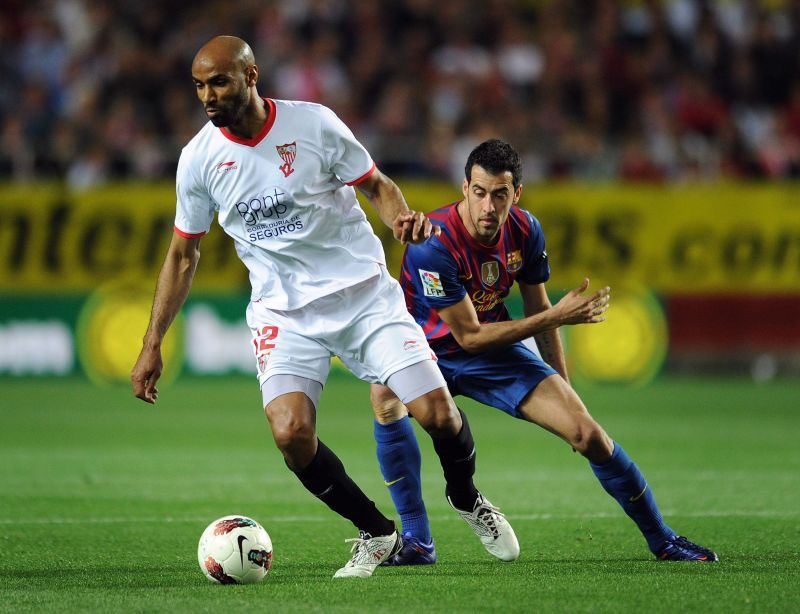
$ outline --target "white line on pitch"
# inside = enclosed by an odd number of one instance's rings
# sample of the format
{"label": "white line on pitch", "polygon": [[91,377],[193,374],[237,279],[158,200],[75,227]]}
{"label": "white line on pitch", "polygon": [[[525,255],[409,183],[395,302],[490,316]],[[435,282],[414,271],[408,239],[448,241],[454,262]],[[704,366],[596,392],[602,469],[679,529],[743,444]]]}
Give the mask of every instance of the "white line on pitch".
{"label": "white line on pitch", "polygon": [[[34,524],[42,525],[99,524],[172,523],[201,523],[209,521],[210,516],[194,516],[172,517],[101,517],[25,518],[23,524],[29,525]],[[754,511],[734,510],[720,511],[711,510],[680,513],[676,512],[664,512],[666,517],[680,517],[703,518],[726,517],[795,518],[800,516],[800,512],[786,511]],[[513,521],[581,520],[601,519],[622,517],[622,512],[601,512],[582,514],[536,514],[508,515]],[[267,523],[301,523],[330,522],[331,516],[306,515],[302,516],[280,516],[270,517]],[[460,520],[455,514],[429,516],[437,522]],[[0,518],[0,525],[13,525],[22,523],[19,518]]]}

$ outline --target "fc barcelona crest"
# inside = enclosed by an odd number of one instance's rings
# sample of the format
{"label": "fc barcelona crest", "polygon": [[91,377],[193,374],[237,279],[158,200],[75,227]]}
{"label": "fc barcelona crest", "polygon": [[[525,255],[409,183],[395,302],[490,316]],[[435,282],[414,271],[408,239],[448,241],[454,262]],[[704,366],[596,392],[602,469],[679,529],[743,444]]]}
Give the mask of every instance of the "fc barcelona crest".
{"label": "fc barcelona crest", "polygon": [[521,250],[516,250],[507,253],[506,264],[506,269],[512,273],[518,271],[522,267],[522,263]]}
{"label": "fc barcelona crest", "polygon": [[296,156],[296,141],[291,143],[277,146],[276,147],[278,154],[285,163],[279,167],[286,178],[293,173],[295,168],[291,168]]}
{"label": "fc barcelona crest", "polygon": [[492,286],[499,278],[499,265],[497,261],[493,260],[482,263],[481,268],[481,280],[485,286]]}

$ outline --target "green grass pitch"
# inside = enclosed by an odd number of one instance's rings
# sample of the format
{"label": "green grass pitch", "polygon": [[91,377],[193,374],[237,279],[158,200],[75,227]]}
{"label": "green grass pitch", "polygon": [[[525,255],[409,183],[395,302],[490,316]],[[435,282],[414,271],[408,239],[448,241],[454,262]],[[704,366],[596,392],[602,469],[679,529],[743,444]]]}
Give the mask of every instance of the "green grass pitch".
{"label": "green grass pitch", "polygon": [[[597,483],[584,460],[543,430],[470,402],[459,403],[469,414],[478,449],[477,485],[508,514],[522,545],[521,559],[508,565],[492,559],[444,500],[441,473],[429,440],[422,433],[423,485],[440,560],[436,566],[378,570],[371,579],[332,580],[332,573],[348,559],[353,527],[310,496],[285,467],[270,438],[254,379],[234,378],[183,379],[163,390],[155,408],[133,399],[125,388],[96,389],[82,380],[0,380],[0,611],[21,612],[304,612],[397,611],[440,612],[798,611],[800,530],[800,382],[785,380],[762,385],[731,379],[664,379],[644,389],[588,388],[581,393],[593,414],[641,466],[670,524],[681,533],[719,551],[720,564],[661,563],[652,559],[636,529]],[[339,454],[352,476],[386,513],[395,516],[375,460],[367,386],[346,375],[333,374],[324,393],[318,424],[322,439]],[[196,543],[203,528],[214,518],[235,513],[250,515],[265,525],[274,543],[274,566],[264,583],[248,586],[221,586],[208,583],[196,565]]]}

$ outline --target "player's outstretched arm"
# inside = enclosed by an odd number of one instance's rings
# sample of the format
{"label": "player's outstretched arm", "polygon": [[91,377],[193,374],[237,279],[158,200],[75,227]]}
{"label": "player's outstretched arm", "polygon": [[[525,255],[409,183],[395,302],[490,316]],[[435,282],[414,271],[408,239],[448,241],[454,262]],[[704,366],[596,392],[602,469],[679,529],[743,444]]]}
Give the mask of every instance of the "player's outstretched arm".
{"label": "player's outstretched arm", "polygon": [[[589,287],[589,279],[585,278],[580,286],[570,291],[552,308],[557,312],[557,317],[562,325],[590,323],[598,323],[605,320],[604,313],[608,309],[610,298],[610,287],[604,287],[588,296],[584,294]],[[544,307],[549,308],[549,300]],[[542,293],[545,287],[540,284]],[[525,296],[522,301],[525,302]]]}
{"label": "player's outstretched arm", "polygon": [[[605,287],[587,296],[584,294],[589,287],[589,281],[586,277],[581,285],[569,292],[553,308],[543,284],[519,284],[526,318],[545,312],[557,314],[557,318],[564,324],[598,323],[604,320],[604,314],[608,307],[610,298],[610,288]],[[543,360],[555,369],[565,381],[569,381],[564,350],[558,328],[534,333],[534,338]]]}
{"label": "player's outstretched arm", "polygon": [[597,323],[604,319],[602,315],[608,307],[610,288],[603,288],[588,296],[583,295],[588,287],[589,280],[585,279],[581,286],[571,291],[555,306],[550,306],[543,284],[531,285],[521,285],[526,317],[520,319],[490,323],[481,323],[469,296],[465,296],[463,300],[452,306],[438,310],[439,315],[448,326],[459,345],[468,352],[479,353],[499,348],[547,331],[551,331],[564,324]]}
{"label": "player's outstretched arm", "polygon": [[152,404],[158,399],[158,393],[156,384],[161,374],[163,366],[161,351],[161,344],[165,334],[185,301],[192,283],[199,258],[199,246],[200,238],[186,238],[175,233],[172,238],[165,261],[158,277],[149,326],[143,340],[143,347],[131,374],[133,392],[136,397]]}
{"label": "player's outstretched arm", "polygon": [[402,243],[422,243],[433,234],[439,235],[440,229],[432,224],[422,212],[410,210],[400,189],[390,178],[376,169],[369,178],[358,184],[358,188],[370,201],[377,211],[383,222],[392,229],[394,237]]}

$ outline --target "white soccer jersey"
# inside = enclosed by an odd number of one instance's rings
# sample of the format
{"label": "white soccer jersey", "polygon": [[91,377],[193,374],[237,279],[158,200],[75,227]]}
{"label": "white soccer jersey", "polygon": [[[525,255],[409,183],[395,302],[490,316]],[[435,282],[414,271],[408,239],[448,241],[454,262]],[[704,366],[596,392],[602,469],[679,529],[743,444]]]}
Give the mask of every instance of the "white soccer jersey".
{"label": "white soccer jersey", "polygon": [[385,261],[383,249],[359,205],[352,186],[367,178],[376,169],[372,159],[345,124],[329,108],[311,103],[265,99],[269,117],[262,131],[250,140],[240,139],[209,122],[182,151],[177,172],[177,204],[175,231],[184,236],[197,237],[208,232],[216,210],[220,225],[234,240],[238,254],[249,270],[253,300],[260,300],[268,308],[278,310],[297,309],[316,299],[375,276]]}

